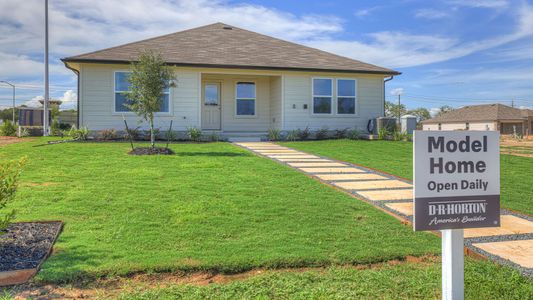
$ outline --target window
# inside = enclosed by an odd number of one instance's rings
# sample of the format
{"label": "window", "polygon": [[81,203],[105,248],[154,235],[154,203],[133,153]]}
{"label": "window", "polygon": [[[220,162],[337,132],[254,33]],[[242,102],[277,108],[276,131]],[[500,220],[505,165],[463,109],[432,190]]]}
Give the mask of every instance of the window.
{"label": "window", "polygon": [[[115,72],[115,112],[128,112],[132,111],[124,104],[128,104],[130,102],[127,98],[126,94],[130,92],[128,89],[130,85],[128,79],[131,73],[132,72]],[[161,107],[159,112],[170,112],[169,108],[170,108],[169,102],[170,96],[170,89],[167,85],[163,92],[163,97],[161,103]]]}
{"label": "window", "polygon": [[466,122],[465,127],[466,130],[469,130],[470,128],[470,126],[468,122]]}
{"label": "window", "polygon": [[236,114],[239,116],[255,116],[256,91],[256,87],[254,82],[237,82],[236,87]]}
{"label": "window", "polygon": [[355,114],[356,100],[356,80],[350,79],[337,79],[337,114]]}
{"label": "window", "polygon": [[313,80],[313,114],[332,114],[332,79],[317,78]]}

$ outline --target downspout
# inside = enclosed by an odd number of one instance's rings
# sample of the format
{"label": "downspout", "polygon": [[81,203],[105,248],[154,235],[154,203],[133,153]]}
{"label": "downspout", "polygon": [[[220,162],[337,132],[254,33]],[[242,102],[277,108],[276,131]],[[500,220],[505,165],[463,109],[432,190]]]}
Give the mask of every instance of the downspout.
{"label": "downspout", "polygon": [[80,75],[79,71],[69,66],[67,62],[64,61],[64,66],[74,72],[77,76],[77,94],[76,92],[77,98],[77,113],[76,128],[79,128],[80,122],[80,88],[79,75]]}
{"label": "downspout", "polygon": [[386,101],[385,96],[385,83],[392,80],[394,77],[395,76],[390,76],[390,77],[385,79],[383,82],[383,116],[385,116],[385,105]]}

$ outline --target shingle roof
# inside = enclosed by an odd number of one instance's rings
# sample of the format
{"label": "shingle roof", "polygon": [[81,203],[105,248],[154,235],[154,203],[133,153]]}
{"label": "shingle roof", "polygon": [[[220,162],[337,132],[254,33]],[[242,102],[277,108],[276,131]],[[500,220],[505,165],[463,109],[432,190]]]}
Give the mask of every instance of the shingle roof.
{"label": "shingle roof", "polygon": [[521,109],[515,108],[500,104],[488,104],[486,105],[479,105],[467,106],[445,113],[440,116],[430,119],[421,122],[425,124],[437,123],[458,122],[485,121],[510,120],[522,120],[523,118]]}
{"label": "shingle roof", "polygon": [[337,55],[316,49],[282,40],[239,28],[221,23],[217,23],[192,29],[118,46],[89,53],[63,58],[63,62],[76,62],[125,63],[135,60],[142,51],[150,49],[160,52],[164,60],[170,64],[187,66],[262,69],[306,70],[311,71],[331,71],[396,75],[400,74],[399,72]]}

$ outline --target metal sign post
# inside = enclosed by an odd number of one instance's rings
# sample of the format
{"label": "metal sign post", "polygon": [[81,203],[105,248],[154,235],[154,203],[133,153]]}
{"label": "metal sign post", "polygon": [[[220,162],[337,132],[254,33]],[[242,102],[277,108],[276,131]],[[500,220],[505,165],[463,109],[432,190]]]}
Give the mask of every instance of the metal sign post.
{"label": "metal sign post", "polygon": [[413,225],[415,231],[442,230],[442,299],[455,300],[464,298],[464,241],[463,228],[500,227],[500,178],[499,133],[494,131],[415,131],[413,156],[414,166],[414,210]]}
{"label": "metal sign post", "polygon": [[464,299],[464,255],[463,251],[464,247],[464,242],[463,229],[447,229],[442,231],[442,299],[451,300],[460,299]]}

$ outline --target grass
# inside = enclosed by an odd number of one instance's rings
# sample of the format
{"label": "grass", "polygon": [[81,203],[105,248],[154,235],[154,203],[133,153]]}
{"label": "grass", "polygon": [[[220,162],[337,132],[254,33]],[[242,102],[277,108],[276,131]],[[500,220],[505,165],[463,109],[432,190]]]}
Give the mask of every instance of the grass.
{"label": "grass", "polygon": [[13,144],[0,148],[0,160],[28,156],[28,162],[21,179],[21,186],[14,203],[19,221],[32,220],[64,220],[65,227],[55,247],[55,253],[46,261],[37,277],[39,281],[61,283],[142,272],[209,270],[215,272],[238,272],[259,267],[271,268],[321,266],[380,262],[412,255],[416,256],[439,252],[439,239],[430,233],[416,233],[393,218],[364,203],[313,180],[294,170],[226,143],[194,144],[172,144],[175,156],[131,156],[126,154],[130,145],[126,143],[71,143],[44,145],[45,138],[32,142]]}
{"label": "grass", "polygon": [[[408,179],[412,179],[412,142],[377,141],[353,140],[326,140],[322,141],[288,142],[281,144],[307,152],[329,157],[335,159],[365,166],[387,172]],[[533,158],[501,154],[501,201],[502,207],[533,215],[533,187],[530,174],[533,167]]]}
{"label": "grass", "polygon": [[[205,286],[183,285],[176,285],[146,289],[136,284],[132,290],[124,293],[119,297],[123,300],[182,299],[436,299],[440,298],[440,265],[437,261],[429,264],[410,263],[393,266],[386,266],[375,269],[358,270],[353,268],[339,267],[332,267],[322,271],[315,270],[303,272],[269,272],[265,274],[226,284],[213,284]],[[533,295],[533,284],[513,271],[495,265],[486,261],[475,261],[468,258],[465,263],[465,299],[531,299]]]}

